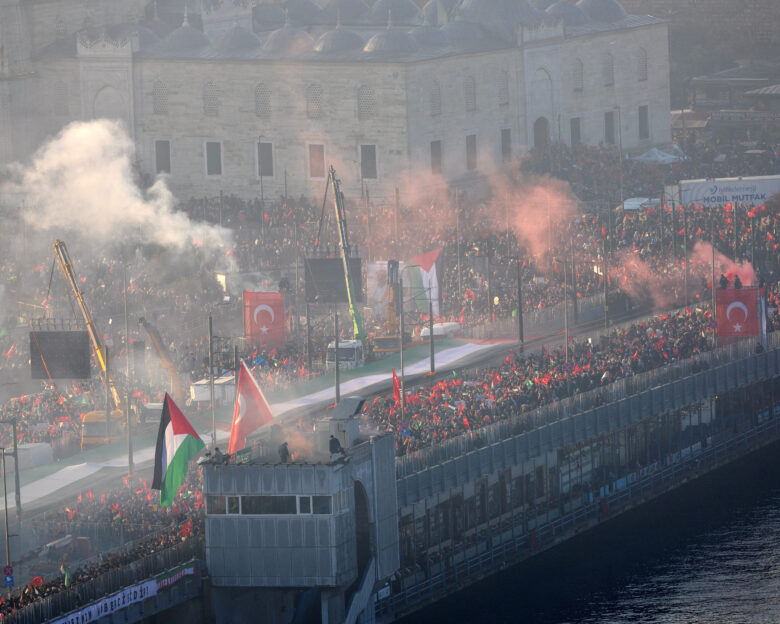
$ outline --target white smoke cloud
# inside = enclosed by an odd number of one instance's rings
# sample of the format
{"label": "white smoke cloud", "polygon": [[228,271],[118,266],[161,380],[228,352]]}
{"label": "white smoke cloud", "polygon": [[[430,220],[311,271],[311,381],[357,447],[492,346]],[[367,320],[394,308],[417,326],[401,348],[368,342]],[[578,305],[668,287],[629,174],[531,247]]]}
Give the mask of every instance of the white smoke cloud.
{"label": "white smoke cloud", "polygon": [[133,142],[118,122],[103,119],[94,121],[72,123],[36,152],[28,166],[16,164],[10,167],[11,178],[5,189],[23,198],[25,207],[23,219],[40,231],[75,232],[108,242],[135,240],[181,249],[193,242],[212,249],[229,245],[229,230],[210,225],[194,223],[184,214],[173,211],[174,199],[163,178],[159,178],[146,192],[140,189],[133,179],[134,147]]}

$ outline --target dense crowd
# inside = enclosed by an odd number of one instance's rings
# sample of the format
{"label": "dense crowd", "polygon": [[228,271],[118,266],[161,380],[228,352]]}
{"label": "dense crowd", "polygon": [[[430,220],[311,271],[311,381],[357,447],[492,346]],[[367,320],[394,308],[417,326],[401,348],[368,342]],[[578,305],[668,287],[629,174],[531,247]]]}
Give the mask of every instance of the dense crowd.
{"label": "dense crowd", "polygon": [[192,469],[181,487],[172,507],[160,507],[159,492],[149,489],[149,481],[133,476],[123,477],[123,487],[96,494],[91,490],[79,494],[76,499],[58,511],[30,521],[32,529],[40,543],[48,543],[67,536],[101,537],[101,543],[92,543],[92,555],[84,560],[75,560],[71,540],[70,549],[37,549],[19,558],[20,563],[36,562],[60,569],[57,573],[35,576],[16,593],[0,602],[0,615],[9,614],[35,601],[96,578],[111,569],[123,566],[202,534],[205,509],[202,492],[202,476],[199,469]]}
{"label": "dense crowd", "polygon": [[[486,218],[496,205],[457,205],[457,218],[429,219],[432,205],[406,206],[364,198],[349,205],[351,237],[367,259],[413,256],[431,249],[441,248],[441,318],[473,326],[516,314],[518,264],[521,274],[523,311],[551,307],[567,298],[580,300],[608,289],[625,291],[635,301],[667,306],[690,299],[690,307],[623,328],[614,328],[598,343],[573,338],[568,345],[534,352],[510,351],[501,366],[469,371],[408,390],[401,415],[400,396],[378,397],[366,403],[361,417],[369,427],[394,433],[399,456],[531,411],[550,402],[607,386],[611,382],[688,359],[712,348],[711,313],[706,304],[713,287],[708,256],[695,252],[697,243],[712,243],[724,259],[717,268],[731,284],[747,259],[756,282],[768,286],[768,302],[774,309],[768,330],[780,330],[778,279],[780,263],[777,202],[759,206],[725,205],[710,209],[696,204],[680,207],[669,200],[632,214],[611,208],[619,195],[658,196],[664,184],[687,178],[777,173],[778,162],[772,149],[759,161],[731,146],[689,146],[687,160],[661,167],[621,158],[616,147],[554,146],[533,152],[519,164],[515,175],[548,174],[567,181],[580,200],[611,206],[533,216],[548,223],[535,247],[507,220]],[[257,275],[268,283],[270,271],[290,270],[303,255],[335,253],[335,239],[317,231],[321,205],[303,198],[245,200],[225,193],[218,198],[197,198],[182,202],[178,209],[193,219],[229,228],[233,241],[216,262],[195,251],[187,261],[173,267],[169,256],[154,250],[134,250],[126,263],[108,255],[91,256],[85,247],[73,249],[80,286],[115,361],[124,362],[128,352],[122,316],[126,282],[127,308],[157,326],[165,348],[186,382],[203,377],[207,369],[206,315],[214,312],[217,331],[228,344],[242,333],[240,305],[218,305],[224,296],[213,274],[216,268]],[[81,565],[55,579],[27,585],[22,592],[0,604],[0,615],[188,538],[202,532],[203,500],[198,474],[192,474],[171,508],[161,508],[147,481],[133,477],[111,492],[86,491],[53,515],[31,521],[30,528],[41,543],[69,535],[91,536],[101,551],[128,540],[132,546]],[[56,296],[67,299],[72,293],[52,285],[52,270],[4,233],[8,245],[0,247],[0,302],[19,301],[26,305],[10,311],[6,304],[0,323],[0,371],[11,377],[26,373],[29,357],[19,321],[54,309]],[[103,408],[104,392],[98,380],[70,383],[47,380],[41,390],[0,402],[0,419],[18,419],[18,442],[50,442],[78,438],[80,418],[85,412]],[[283,347],[247,346],[242,353],[263,390],[281,391],[311,376],[300,335]],[[145,363],[134,376],[131,388],[119,369],[116,382],[139,402],[159,402],[168,383],[167,372]],[[330,317],[314,315],[314,360],[322,359],[332,331]],[[232,348],[218,351],[218,368],[227,372],[232,367]],[[376,332],[382,319],[368,316],[367,325]],[[0,444],[9,444],[10,428],[1,429]],[[144,338],[135,326],[129,342]],[[426,319],[423,310],[413,324]],[[274,291],[276,282],[262,285]]]}
{"label": "dense crowd", "polygon": [[666,314],[620,329],[614,329],[599,344],[571,338],[567,354],[563,347],[522,354],[511,350],[502,366],[463,374],[448,380],[422,385],[407,394],[402,418],[400,394],[376,398],[365,406],[361,416],[367,426],[395,433],[397,454],[402,455],[532,410],[547,403],[604,386],[619,379],[642,373],[664,365],[685,360],[712,348],[711,314],[707,307],[691,309],[672,315]]}

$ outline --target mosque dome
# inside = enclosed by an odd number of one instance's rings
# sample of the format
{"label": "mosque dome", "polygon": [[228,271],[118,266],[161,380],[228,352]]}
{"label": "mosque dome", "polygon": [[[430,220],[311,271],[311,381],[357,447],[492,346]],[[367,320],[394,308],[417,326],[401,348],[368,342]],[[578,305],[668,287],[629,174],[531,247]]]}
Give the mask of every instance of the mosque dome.
{"label": "mosque dome", "polygon": [[240,25],[236,24],[224,33],[215,46],[219,51],[231,53],[251,51],[257,49],[260,45],[260,40],[256,35]]}
{"label": "mosque dome", "polygon": [[323,54],[330,53],[341,52],[351,50],[361,50],[365,44],[364,40],[355,32],[338,26],[336,29],[325,32],[319,38],[314,46],[315,51]]}
{"label": "mosque dome", "polygon": [[518,26],[535,27],[541,24],[544,17],[544,13],[531,6],[527,0],[463,0],[458,9],[458,15],[465,20],[480,24],[490,31],[499,34],[510,41],[514,41]]}
{"label": "mosque dome", "polygon": [[566,0],[558,0],[546,9],[547,14],[556,20],[562,20],[565,26],[579,26],[589,23],[590,19],[580,7]]}
{"label": "mosque dome", "polygon": [[314,44],[313,38],[304,30],[293,27],[288,24],[281,28],[276,30],[269,34],[263,46],[263,50],[270,53],[280,55],[296,55],[311,50]]}
{"label": "mosque dome", "polygon": [[165,50],[172,52],[187,52],[208,46],[210,42],[207,36],[199,30],[190,25],[185,14],[184,23],[164,38],[162,43]]}
{"label": "mosque dome", "polygon": [[627,16],[625,9],[615,0],[578,0],[577,5],[594,22],[606,23],[615,22],[620,20]]}
{"label": "mosque dome", "polygon": [[289,21],[293,24],[304,26],[315,25],[319,25],[327,23],[326,15],[322,9],[311,0],[287,0],[285,7]]}
{"label": "mosque dome", "polygon": [[437,26],[426,23],[421,26],[412,28],[409,33],[415,40],[420,48],[441,48],[449,46],[450,42],[449,38],[445,32]]}
{"label": "mosque dome", "polygon": [[364,48],[364,52],[373,55],[392,55],[407,54],[418,50],[418,45],[414,38],[407,32],[396,28],[388,27],[388,28],[376,34],[369,39]]}
{"label": "mosque dome", "polygon": [[472,44],[484,40],[487,34],[484,29],[478,24],[457,18],[455,20],[443,25],[440,29],[447,37],[451,45],[457,48],[464,44]]}

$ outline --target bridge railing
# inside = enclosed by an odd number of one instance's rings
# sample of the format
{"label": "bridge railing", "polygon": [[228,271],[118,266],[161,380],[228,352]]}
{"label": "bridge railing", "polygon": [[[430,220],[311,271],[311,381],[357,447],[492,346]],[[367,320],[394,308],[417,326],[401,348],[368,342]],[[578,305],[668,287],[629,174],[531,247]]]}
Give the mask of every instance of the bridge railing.
{"label": "bridge railing", "polygon": [[[492,424],[430,447],[418,450],[396,459],[396,475],[400,479],[468,452],[559,421],[570,416],[614,402],[724,364],[746,359],[754,355],[760,343],[759,339],[746,339],[737,343],[701,353],[682,361],[618,380],[592,390],[549,403],[533,410],[516,413],[504,421]],[[771,351],[780,348],[780,332],[767,334],[766,350]]]}
{"label": "bridge railing", "polygon": [[3,624],[38,624],[63,615],[122,589],[166,571],[182,563],[195,559],[205,559],[205,542],[202,536],[192,537],[181,543],[120,566],[110,569],[91,579],[80,582],[75,578],[77,570],[72,570],[73,585],[69,588],[30,603],[17,611],[2,618]]}

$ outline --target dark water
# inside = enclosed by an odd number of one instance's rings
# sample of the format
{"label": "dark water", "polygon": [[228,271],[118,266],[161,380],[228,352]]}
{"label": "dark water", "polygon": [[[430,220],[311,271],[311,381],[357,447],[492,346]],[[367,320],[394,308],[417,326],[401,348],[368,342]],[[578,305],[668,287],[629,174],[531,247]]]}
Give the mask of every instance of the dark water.
{"label": "dark water", "polygon": [[567,546],[473,586],[433,607],[409,617],[408,622],[462,622],[470,624],[529,622],[549,624],[686,623],[725,623],[780,622],[780,463],[778,448],[701,480],[651,506],[615,520],[595,533],[573,539]]}

